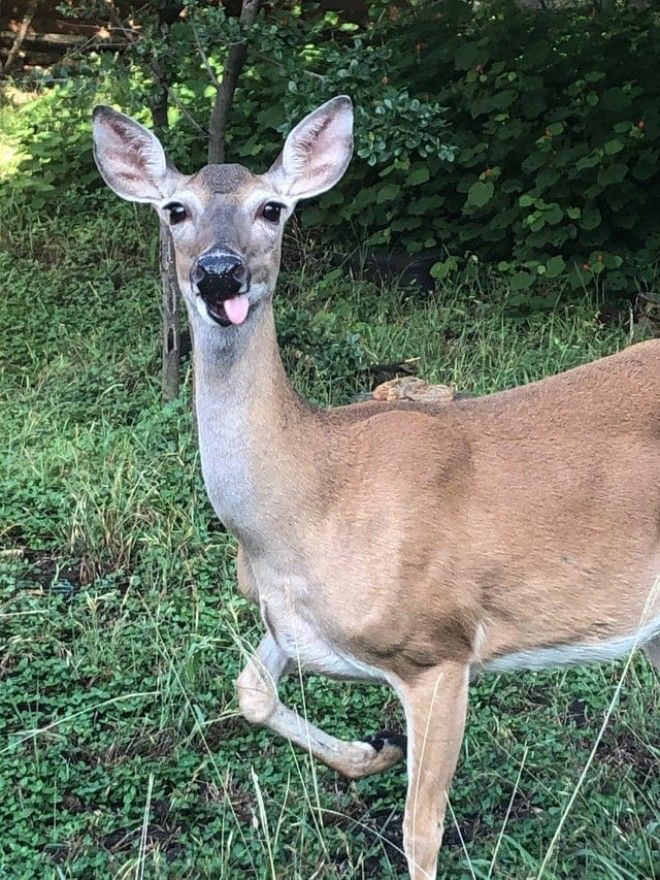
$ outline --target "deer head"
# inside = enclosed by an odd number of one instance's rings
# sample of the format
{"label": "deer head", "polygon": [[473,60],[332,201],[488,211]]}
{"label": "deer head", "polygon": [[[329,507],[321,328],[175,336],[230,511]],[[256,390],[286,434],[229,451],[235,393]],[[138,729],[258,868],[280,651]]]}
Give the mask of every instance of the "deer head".
{"label": "deer head", "polygon": [[352,104],[350,98],[341,95],[330,100],[304,118],[288,135],[281,154],[265,174],[254,174],[239,164],[208,165],[193,175],[183,175],[169,162],[158,139],[140,123],[106,106],[96,106],[93,115],[94,157],[105,183],[125,200],[151,204],[171,231],[175,250],[178,281],[192,319],[213,326],[219,334],[235,334],[261,302],[272,298],[279,269],[283,227],[299,199],[309,198],[330,189],[343,176],[352,156]]}

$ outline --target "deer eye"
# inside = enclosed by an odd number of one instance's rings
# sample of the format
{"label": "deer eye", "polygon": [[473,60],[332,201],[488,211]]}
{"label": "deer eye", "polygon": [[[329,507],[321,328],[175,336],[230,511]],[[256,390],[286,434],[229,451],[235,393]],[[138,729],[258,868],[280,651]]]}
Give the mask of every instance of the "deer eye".
{"label": "deer eye", "polygon": [[175,225],[185,220],[188,215],[186,209],[181,203],[175,202],[171,202],[164,206],[164,210],[169,213],[169,221],[171,225]]}
{"label": "deer eye", "polygon": [[268,202],[263,207],[261,213],[263,218],[270,222],[277,224],[279,222],[282,209],[283,209],[283,205],[275,202]]}

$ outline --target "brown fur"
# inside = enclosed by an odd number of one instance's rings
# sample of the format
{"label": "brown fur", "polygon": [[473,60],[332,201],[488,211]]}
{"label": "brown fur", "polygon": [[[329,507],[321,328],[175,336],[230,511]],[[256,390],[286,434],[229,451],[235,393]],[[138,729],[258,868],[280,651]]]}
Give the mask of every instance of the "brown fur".
{"label": "brown fur", "polygon": [[[401,698],[407,716],[409,785],[404,821],[404,847],[413,880],[435,877],[447,797],[463,737],[470,673],[491,662],[530,663],[626,650],[642,633],[654,663],[660,659],[660,602],[653,586],[660,572],[660,341],[653,341],[525,387],[478,399],[378,400],[322,411],[302,401],[290,386],[279,357],[271,300],[278,268],[282,230],[266,223],[259,211],[266,200],[301,198],[326,189],[341,176],[350,156],[350,102],[344,96],[324,104],[296,127],[269,173],[258,177],[237,166],[211,166],[188,179],[166,164],[160,146],[146,130],[107,107],[95,111],[95,155],[104,178],[122,197],[154,203],[166,221],[163,198],[182,202],[189,215],[173,229],[178,272],[194,332],[195,392],[203,474],[213,508],[239,539],[238,576],[241,591],[259,605],[266,634],[236,682],[240,709],[247,720],[268,726],[352,779],[385,770],[403,757],[400,740],[382,737],[374,744],[340,741],[280,703],[277,682],[296,665],[333,676],[388,682]],[[216,327],[201,307],[190,275],[201,252],[230,247],[244,259],[252,277],[250,313],[242,326]]]}

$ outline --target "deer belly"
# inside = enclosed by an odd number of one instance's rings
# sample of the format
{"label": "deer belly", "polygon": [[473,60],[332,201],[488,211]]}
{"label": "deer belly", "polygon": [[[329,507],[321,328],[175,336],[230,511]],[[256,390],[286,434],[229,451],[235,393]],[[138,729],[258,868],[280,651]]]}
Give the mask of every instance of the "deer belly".
{"label": "deer belly", "polygon": [[484,666],[488,671],[503,672],[525,670],[538,670],[560,666],[575,665],[610,661],[618,658],[637,648],[641,648],[660,635],[660,617],[631,633],[598,642],[581,642],[532,648],[500,656],[485,662]]}
{"label": "deer belly", "polygon": [[381,671],[354,657],[331,641],[316,622],[297,612],[295,600],[291,600],[291,593],[287,591],[274,598],[272,593],[266,597],[260,593],[262,618],[267,628],[283,652],[298,666],[304,671],[317,673],[336,678],[385,683],[385,678]]}
{"label": "deer belly", "polygon": [[273,636],[282,649],[293,662],[306,672],[317,673],[333,678],[348,680],[386,683],[385,679],[380,671],[338,650],[316,638],[301,638],[301,634],[271,630]]}

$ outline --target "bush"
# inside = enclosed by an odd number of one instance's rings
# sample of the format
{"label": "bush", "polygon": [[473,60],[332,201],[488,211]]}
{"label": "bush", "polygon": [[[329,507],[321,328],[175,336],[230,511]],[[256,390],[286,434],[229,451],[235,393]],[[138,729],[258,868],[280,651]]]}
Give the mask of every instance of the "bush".
{"label": "bush", "polygon": [[[431,248],[445,254],[433,269],[439,280],[450,276],[468,258],[497,265],[515,293],[527,303],[542,305],[559,279],[579,288],[594,278],[607,293],[631,292],[652,282],[660,251],[656,205],[660,203],[660,78],[649,74],[660,35],[658,13],[617,8],[595,14],[591,7],[544,12],[519,10],[509,3],[482,4],[475,14],[462,1],[422,2],[404,10],[382,2],[372,4],[371,21],[366,28],[340,22],[333,14],[306,21],[283,6],[260,20],[251,37],[250,66],[244,70],[233,110],[227,157],[262,171],[274,158],[291,123],[317,103],[338,92],[351,93],[356,103],[356,159],[341,186],[300,210],[301,222],[329,243],[342,248],[403,246],[410,254]],[[23,164],[22,191],[45,200],[72,185],[100,185],[91,167],[87,112],[92,97],[79,79],[58,88],[49,99],[23,109],[22,140],[31,154]],[[187,21],[181,19],[168,29],[170,75],[174,81],[169,150],[185,172],[203,164],[206,144],[191,119],[206,125],[213,93]],[[99,59],[93,72],[98,98],[116,101],[148,123],[149,76],[138,54],[130,55],[131,77],[118,76],[114,59]],[[221,65],[223,53],[210,51],[237,30],[220,8],[195,9],[196,39],[204,44],[214,64]]]}
{"label": "bush", "polygon": [[[460,149],[453,167],[430,161],[431,178],[424,188],[424,198],[434,200],[434,211],[423,214],[424,227],[455,256],[471,250],[483,260],[498,261],[500,270],[511,274],[511,286],[522,291],[535,282],[565,277],[576,287],[592,276],[601,276],[608,291],[629,290],[633,281],[650,281],[660,250],[656,205],[660,203],[658,160],[660,141],[660,78],[649,75],[649,64],[660,36],[657,15],[616,9],[595,16],[592,10],[569,9],[544,14],[522,11],[505,4],[470,17],[444,3],[425,9],[406,37],[419,41],[421,58],[413,64],[400,50],[394,53],[404,60],[396,73],[447,106],[452,140]],[[403,217],[419,218],[419,204],[397,205]],[[451,269],[451,261],[435,267],[440,276]]]}

